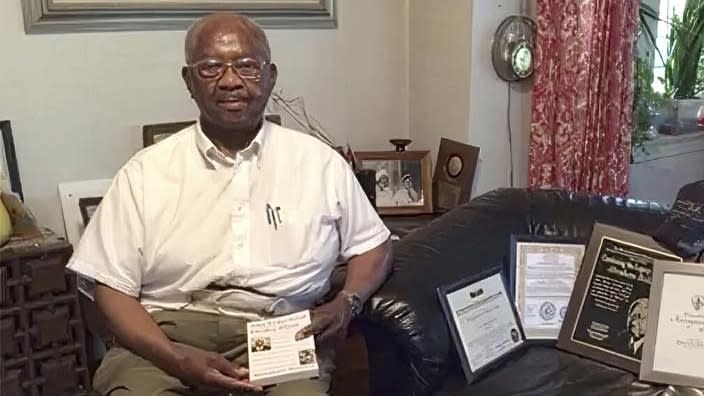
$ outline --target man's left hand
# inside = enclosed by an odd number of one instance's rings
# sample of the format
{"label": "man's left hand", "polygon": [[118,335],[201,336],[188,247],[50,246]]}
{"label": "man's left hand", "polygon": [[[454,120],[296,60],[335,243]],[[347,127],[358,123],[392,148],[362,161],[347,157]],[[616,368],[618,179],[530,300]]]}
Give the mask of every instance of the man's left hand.
{"label": "man's left hand", "polygon": [[322,341],[332,336],[343,338],[346,336],[349,323],[352,319],[352,306],[344,295],[338,294],[332,301],[311,309],[311,324],[299,331],[296,335],[296,340],[300,340],[312,335],[316,336],[316,341]]}

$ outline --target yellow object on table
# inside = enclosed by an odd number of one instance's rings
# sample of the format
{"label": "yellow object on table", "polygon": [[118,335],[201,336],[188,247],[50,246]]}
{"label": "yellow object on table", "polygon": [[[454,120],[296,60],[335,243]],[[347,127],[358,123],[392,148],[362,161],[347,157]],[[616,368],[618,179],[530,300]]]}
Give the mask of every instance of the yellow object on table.
{"label": "yellow object on table", "polygon": [[6,243],[10,238],[12,234],[12,222],[8,211],[2,199],[0,199],[0,246]]}

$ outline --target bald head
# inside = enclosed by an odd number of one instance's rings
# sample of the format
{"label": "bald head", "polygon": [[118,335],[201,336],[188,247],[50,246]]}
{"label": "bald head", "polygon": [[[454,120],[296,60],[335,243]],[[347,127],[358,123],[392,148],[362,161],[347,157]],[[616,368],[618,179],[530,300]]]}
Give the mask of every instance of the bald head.
{"label": "bald head", "polygon": [[190,28],[187,33],[185,41],[185,58],[187,63],[194,61],[196,50],[204,41],[217,40],[218,35],[235,32],[243,38],[249,41],[260,50],[266,61],[271,61],[271,53],[268,40],[264,32],[259,25],[249,18],[244,16],[232,13],[216,13],[205,16],[194,23]]}

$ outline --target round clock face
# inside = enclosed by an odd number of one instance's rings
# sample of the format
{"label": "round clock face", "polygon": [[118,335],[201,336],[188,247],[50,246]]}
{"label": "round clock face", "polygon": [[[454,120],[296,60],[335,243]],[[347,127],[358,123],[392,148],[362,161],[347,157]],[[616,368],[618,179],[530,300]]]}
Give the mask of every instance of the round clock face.
{"label": "round clock face", "polygon": [[533,61],[532,52],[530,48],[525,44],[521,44],[513,51],[512,62],[512,67],[514,71],[517,76],[523,78],[528,76],[532,73],[533,65]]}

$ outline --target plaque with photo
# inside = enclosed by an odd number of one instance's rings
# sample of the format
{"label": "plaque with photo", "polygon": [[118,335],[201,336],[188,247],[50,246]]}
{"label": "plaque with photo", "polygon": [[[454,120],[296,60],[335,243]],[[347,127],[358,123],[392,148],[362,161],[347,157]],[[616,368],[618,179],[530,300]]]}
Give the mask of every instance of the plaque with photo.
{"label": "plaque with photo", "polygon": [[649,297],[655,260],[682,261],[679,257],[667,251],[649,236],[602,224],[596,223],[582,265],[578,274],[558,340],[558,348],[638,374],[639,370],[647,320]]}
{"label": "plaque with photo", "polygon": [[704,365],[701,361],[704,357],[704,264],[657,261],[655,267],[651,290],[646,333],[640,372],[640,380],[672,385],[698,387],[704,389]]}
{"label": "plaque with photo", "polygon": [[465,144],[442,137],[438,153],[438,158],[433,179],[435,195],[435,207],[436,211],[440,212],[449,210],[465,202],[469,201],[470,197],[476,168],[480,150],[478,147]]}
{"label": "plaque with photo", "polygon": [[521,320],[523,329],[528,340],[533,341],[554,343],[557,339],[563,322],[576,277],[584,255],[585,245],[573,239],[532,235],[513,235],[511,239],[511,260],[508,267],[509,289]]}
{"label": "plaque with photo", "polygon": [[468,383],[474,382],[485,373],[509,357],[512,352],[519,349],[525,345],[525,338],[514,306],[510,300],[500,271],[493,271],[464,279],[451,285],[441,287],[437,290],[443,312],[448,323],[451,336]]}

